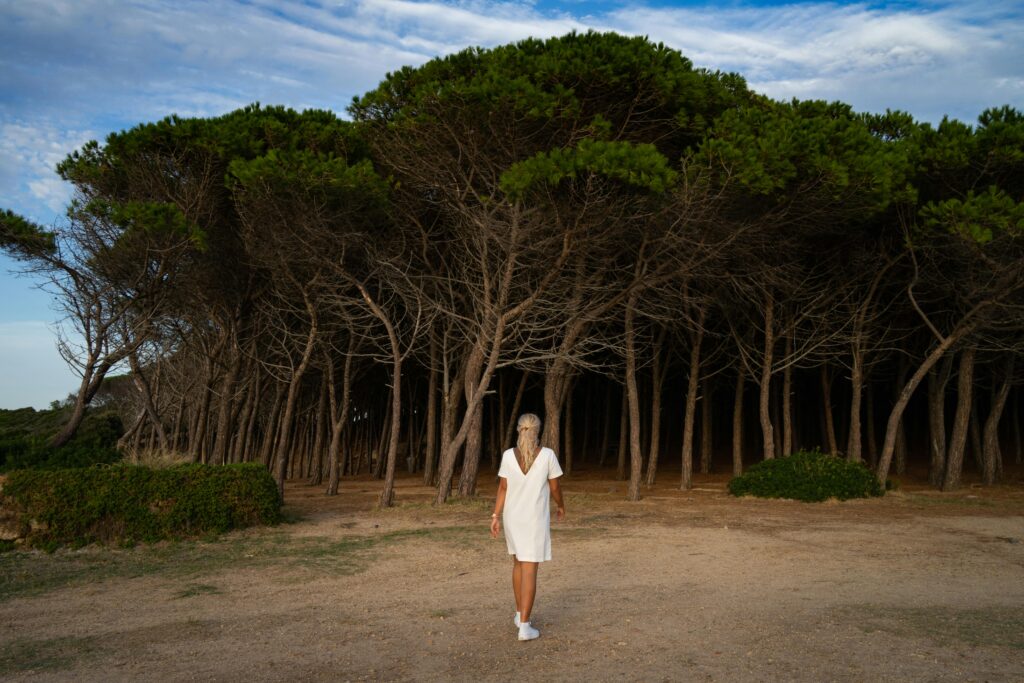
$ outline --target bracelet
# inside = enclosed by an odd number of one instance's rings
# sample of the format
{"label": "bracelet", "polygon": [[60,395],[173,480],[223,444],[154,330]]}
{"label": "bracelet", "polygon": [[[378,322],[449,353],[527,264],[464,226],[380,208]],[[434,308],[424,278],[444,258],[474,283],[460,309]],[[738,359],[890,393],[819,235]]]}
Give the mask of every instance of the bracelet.
{"label": "bracelet", "polygon": [[498,514],[496,513],[494,513],[490,516],[493,518],[497,518],[498,516]]}

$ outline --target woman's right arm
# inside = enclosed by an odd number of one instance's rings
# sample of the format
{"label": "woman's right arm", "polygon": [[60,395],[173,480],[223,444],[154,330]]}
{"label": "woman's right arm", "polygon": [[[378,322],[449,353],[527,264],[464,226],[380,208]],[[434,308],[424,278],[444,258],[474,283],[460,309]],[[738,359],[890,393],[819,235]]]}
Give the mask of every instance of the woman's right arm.
{"label": "woman's right arm", "polygon": [[492,538],[497,538],[500,528],[500,520],[505,500],[507,489],[507,479],[501,476],[499,483],[494,511],[492,512],[490,530]]}

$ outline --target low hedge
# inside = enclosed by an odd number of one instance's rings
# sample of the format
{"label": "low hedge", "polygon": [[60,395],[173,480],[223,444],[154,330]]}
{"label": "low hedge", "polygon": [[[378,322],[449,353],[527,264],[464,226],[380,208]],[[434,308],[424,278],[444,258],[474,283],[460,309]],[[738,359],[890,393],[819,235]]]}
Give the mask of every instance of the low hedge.
{"label": "low hedge", "polygon": [[130,544],[196,536],[259,524],[275,524],[281,520],[281,501],[276,484],[265,467],[258,463],[216,465],[190,464],[161,469],[125,464],[111,466],[49,470],[18,470],[10,472],[0,494],[0,506],[14,513],[27,544],[38,547],[51,548],[61,545],[79,546],[94,542]]}
{"label": "low hedge", "polygon": [[736,496],[748,495],[767,498],[787,498],[810,502],[818,502],[833,498],[842,500],[883,495],[883,490],[873,472],[862,463],[849,461],[814,450],[797,452],[788,456],[763,461],[750,467],[745,473],[732,479],[729,483],[729,492]]}

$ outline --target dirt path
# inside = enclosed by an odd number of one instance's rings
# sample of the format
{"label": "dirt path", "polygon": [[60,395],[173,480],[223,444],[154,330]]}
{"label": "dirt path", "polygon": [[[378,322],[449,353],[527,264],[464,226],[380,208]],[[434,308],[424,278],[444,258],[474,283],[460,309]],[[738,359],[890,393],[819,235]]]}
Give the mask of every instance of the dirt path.
{"label": "dirt path", "polygon": [[1019,487],[940,494],[914,489],[879,500],[809,505],[786,501],[734,500],[715,481],[685,495],[664,482],[637,504],[623,502],[621,482],[568,481],[570,519],[553,533],[554,562],[542,567],[534,622],[544,635],[529,644],[516,642],[505,544],[486,537],[490,499],[430,507],[428,490],[410,479],[399,482],[397,510],[373,510],[374,481],[346,482],[345,494],[331,500],[297,482],[287,488],[288,512],[299,520],[279,527],[229,534],[218,541],[126,550],[94,549],[45,555],[10,553],[0,556],[0,674],[5,680],[186,681],[404,680],[883,681],[1015,681],[1024,679],[1024,491]]}

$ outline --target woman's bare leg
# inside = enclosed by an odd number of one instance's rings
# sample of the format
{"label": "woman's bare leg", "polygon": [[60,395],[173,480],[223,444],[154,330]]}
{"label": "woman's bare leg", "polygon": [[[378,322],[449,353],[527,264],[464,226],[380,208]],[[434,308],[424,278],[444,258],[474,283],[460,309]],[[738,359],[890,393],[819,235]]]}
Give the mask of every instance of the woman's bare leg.
{"label": "woman's bare leg", "polygon": [[521,569],[522,563],[513,555],[513,566],[512,581],[516,607],[516,611],[521,613],[521,607],[522,603],[521,596],[521,581],[522,573]]}
{"label": "woman's bare leg", "polygon": [[522,561],[518,563],[520,570],[520,586],[518,602],[520,609],[521,620],[524,624],[530,622],[531,613],[535,597],[538,563]]}

